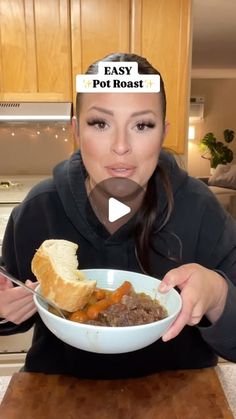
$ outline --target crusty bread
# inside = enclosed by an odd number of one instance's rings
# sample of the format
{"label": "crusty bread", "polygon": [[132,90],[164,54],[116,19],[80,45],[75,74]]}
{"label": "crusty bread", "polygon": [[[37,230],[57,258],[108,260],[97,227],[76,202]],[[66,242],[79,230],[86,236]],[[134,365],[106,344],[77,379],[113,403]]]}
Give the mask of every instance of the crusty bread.
{"label": "crusty bread", "polygon": [[91,280],[87,280],[84,274],[78,270],[78,262],[76,254],[78,247],[78,245],[69,241],[52,239],[50,240],[45,240],[36,252],[32,260],[31,267],[33,272],[40,284],[42,295],[58,305],[60,308],[69,312],[73,312],[84,307],[87,303],[96,286],[96,281]]}

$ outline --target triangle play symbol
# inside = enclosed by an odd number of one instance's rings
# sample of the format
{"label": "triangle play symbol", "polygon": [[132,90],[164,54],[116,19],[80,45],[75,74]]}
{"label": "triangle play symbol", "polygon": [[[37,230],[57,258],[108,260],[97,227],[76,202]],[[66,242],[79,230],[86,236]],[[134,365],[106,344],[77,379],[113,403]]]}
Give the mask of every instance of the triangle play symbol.
{"label": "triangle play symbol", "polygon": [[108,218],[110,222],[113,222],[117,220],[122,217],[131,212],[131,208],[114,198],[109,198],[108,203]]}

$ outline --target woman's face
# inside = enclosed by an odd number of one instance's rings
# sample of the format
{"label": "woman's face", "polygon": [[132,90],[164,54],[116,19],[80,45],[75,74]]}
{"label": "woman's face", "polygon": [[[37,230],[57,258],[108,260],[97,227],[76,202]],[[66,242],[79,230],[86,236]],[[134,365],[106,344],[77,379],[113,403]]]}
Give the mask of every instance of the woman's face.
{"label": "woman's face", "polygon": [[89,188],[90,190],[98,183],[106,179],[113,177],[129,178],[144,188],[152,174],[156,166],[163,141],[165,136],[166,128],[163,124],[163,119],[160,95],[155,93],[89,93],[81,95],[77,136],[84,164],[89,176]]}

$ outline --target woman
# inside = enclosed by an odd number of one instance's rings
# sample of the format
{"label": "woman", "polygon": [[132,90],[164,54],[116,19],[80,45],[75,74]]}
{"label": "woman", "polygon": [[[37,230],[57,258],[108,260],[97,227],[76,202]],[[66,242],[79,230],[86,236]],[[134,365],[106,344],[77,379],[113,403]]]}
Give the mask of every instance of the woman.
{"label": "woman", "polygon": [[[235,362],[236,355],[236,224],[220,206],[215,198],[203,183],[190,177],[178,167],[173,157],[161,150],[168,126],[165,120],[165,92],[162,80],[160,93],[77,94],[77,122],[75,130],[80,148],[69,160],[58,165],[54,170],[53,178],[34,187],[21,205],[13,211],[7,228],[3,245],[3,261],[7,270],[22,280],[29,278],[28,285],[35,287],[30,264],[35,251],[46,238],[65,239],[78,243],[80,248],[79,254],[80,268],[106,267],[140,272],[144,271],[163,279],[159,291],[165,292],[176,285],[182,294],[183,308],[175,322],[163,338],[144,349],[126,354],[111,355],[95,354],[75,349],[58,340],[44,325],[35,311],[31,296],[23,289],[15,288],[1,277],[0,316],[9,321],[1,325],[1,334],[17,333],[27,330],[35,323],[33,342],[26,358],[25,371],[71,374],[80,377],[109,378],[138,376],[166,369],[199,368],[212,366],[217,363],[217,354]],[[138,212],[127,223],[111,234],[98,219],[90,206],[88,211],[88,195],[100,181],[119,176],[134,181],[146,191]],[[140,74],[159,74],[144,58],[131,54],[115,54],[107,57],[102,61],[137,61]],[[97,73],[97,63],[89,68],[88,73]]]}

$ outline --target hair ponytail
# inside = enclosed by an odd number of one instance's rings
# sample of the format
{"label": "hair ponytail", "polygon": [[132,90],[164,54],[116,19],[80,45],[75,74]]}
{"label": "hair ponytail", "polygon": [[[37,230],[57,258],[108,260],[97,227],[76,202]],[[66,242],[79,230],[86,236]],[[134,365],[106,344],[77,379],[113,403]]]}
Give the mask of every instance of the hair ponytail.
{"label": "hair ponytail", "polygon": [[[140,210],[138,211],[135,232],[135,247],[136,257],[141,268],[144,273],[151,274],[149,255],[149,250],[152,246],[152,239],[154,234],[161,230],[168,221],[173,207],[173,194],[169,178],[165,171],[158,165],[148,182],[146,192]],[[163,220],[156,230],[155,226],[158,209],[158,188],[156,180],[158,173],[167,197],[167,209]]]}

